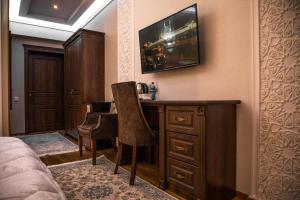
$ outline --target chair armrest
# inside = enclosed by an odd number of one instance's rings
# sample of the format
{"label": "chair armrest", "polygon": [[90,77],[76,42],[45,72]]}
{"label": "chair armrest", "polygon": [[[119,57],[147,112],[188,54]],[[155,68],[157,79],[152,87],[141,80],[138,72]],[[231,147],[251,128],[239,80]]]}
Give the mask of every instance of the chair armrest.
{"label": "chair armrest", "polygon": [[100,113],[90,112],[91,113],[86,113],[85,119],[84,120],[82,124],[81,125],[97,124],[99,120],[100,116]]}
{"label": "chair armrest", "polygon": [[95,129],[102,128],[100,129],[104,130],[108,127],[113,126],[117,126],[117,114],[115,113],[99,113],[99,116],[97,126],[96,125]]}

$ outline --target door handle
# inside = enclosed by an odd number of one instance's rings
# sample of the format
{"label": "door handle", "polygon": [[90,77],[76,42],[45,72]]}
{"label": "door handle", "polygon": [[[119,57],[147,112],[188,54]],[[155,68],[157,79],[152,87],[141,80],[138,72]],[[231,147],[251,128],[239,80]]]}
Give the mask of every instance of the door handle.
{"label": "door handle", "polygon": [[28,92],[30,97],[33,96],[31,95],[37,91],[30,90]]}
{"label": "door handle", "polygon": [[71,89],[70,93],[71,97],[72,98],[73,98],[74,90],[75,89]]}

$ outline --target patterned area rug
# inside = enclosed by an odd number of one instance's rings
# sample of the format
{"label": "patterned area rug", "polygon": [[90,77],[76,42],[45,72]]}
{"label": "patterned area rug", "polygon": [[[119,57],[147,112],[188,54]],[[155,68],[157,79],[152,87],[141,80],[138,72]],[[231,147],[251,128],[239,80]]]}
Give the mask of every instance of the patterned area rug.
{"label": "patterned area rug", "polygon": [[94,200],[98,199],[113,200],[174,200],[177,199],[136,176],[135,185],[131,186],[128,184],[130,175],[128,171],[120,167],[117,175],[113,174],[115,164],[113,163],[104,156],[100,156],[97,160],[97,165],[93,166],[90,159],[88,160],[80,161],[54,166],[50,166],[49,168],[52,174],[61,187],[68,199],[77,200]]}
{"label": "patterned area rug", "polygon": [[18,136],[17,137],[24,141],[27,144],[40,156],[48,155],[52,155],[66,153],[71,152],[78,151],[78,145],[75,144],[57,132],[53,132],[55,133],[49,133],[32,135]]}

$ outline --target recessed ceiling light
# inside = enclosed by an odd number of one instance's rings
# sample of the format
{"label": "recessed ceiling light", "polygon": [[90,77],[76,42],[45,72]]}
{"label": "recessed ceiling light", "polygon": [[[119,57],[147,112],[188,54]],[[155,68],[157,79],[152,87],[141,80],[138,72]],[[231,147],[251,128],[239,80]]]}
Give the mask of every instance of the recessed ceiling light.
{"label": "recessed ceiling light", "polygon": [[[104,8],[113,0],[94,0],[94,1],[89,7],[79,18],[73,25],[68,25],[52,22],[36,19],[25,17],[19,16],[20,7],[21,3],[21,0],[10,0],[10,21],[17,22],[34,25],[57,29],[74,32],[80,28],[82,27]],[[52,5],[53,10],[54,9],[54,5]],[[59,6],[56,4],[58,7],[59,10]]]}
{"label": "recessed ceiling light", "polygon": [[53,8],[54,10],[58,10],[59,8],[57,4],[53,4]]}

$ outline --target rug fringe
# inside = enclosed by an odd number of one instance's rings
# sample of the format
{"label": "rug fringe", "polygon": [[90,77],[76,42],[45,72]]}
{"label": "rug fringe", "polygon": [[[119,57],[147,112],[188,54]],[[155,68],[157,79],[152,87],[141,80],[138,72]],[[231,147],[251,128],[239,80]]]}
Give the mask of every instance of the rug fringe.
{"label": "rug fringe", "polygon": [[[63,166],[71,164],[85,162],[91,160],[91,158],[87,158],[89,159],[80,160],[69,162],[59,164],[55,165],[50,165],[46,167],[51,168],[62,166]],[[101,155],[96,158],[96,159],[104,157],[107,159],[105,155]]]}
{"label": "rug fringe", "polygon": [[76,150],[62,151],[55,153],[56,152],[50,153],[38,154],[39,157],[41,157],[49,155],[49,156],[58,155],[62,154],[76,152],[80,150],[78,149]]}

